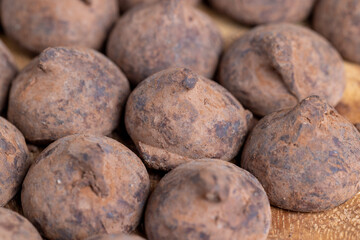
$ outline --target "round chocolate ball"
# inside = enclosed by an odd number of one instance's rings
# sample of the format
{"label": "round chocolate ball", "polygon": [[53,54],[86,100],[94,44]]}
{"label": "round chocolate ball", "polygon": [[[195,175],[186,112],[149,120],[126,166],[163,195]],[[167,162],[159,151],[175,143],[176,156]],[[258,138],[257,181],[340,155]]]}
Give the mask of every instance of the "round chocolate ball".
{"label": "round chocolate ball", "polygon": [[3,240],[42,240],[41,236],[33,225],[25,218],[17,213],[5,208],[0,208],[0,239]]}
{"label": "round chocolate ball", "polygon": [[208,158],[216,158],[228,161],[232,160],[237,154],[251,125],[252,116],[251,112],[245,110],[239,102],[227,91],[217,83],[199,75],[186,68],[171,68],[155,74],[145,80],[131,93],[126,106],[125,121],[127,131],[134,142],[137,146],[141,156],[149,168],[164,170],[169,170],[181,164],[195,159]]}
{"label": "round chocolate ball", "polygon": [[145,229],[149,240],[194,240],[203,239],[214,240],[218,239],[227,240],[241,239],[246,240],[265,240],[269,231],[271,220],[270,205],[264,189],[254,176],[233,164],[218,160],[202,160],[184,164],[174,169],[163,178],[150,197],[146,208],[145,219]]}
{"label": "round chocolate ball", "polygon": [[273,113],[261,119],[252,131],[243,150],[241,166],[253,174],[262,183],[272,205],[293,211],[314,212],[326,210],[340,205],[356,194],[360,189],[359,179],[360,175],[360,134],[354,126],[339,114],[323,100],[316,96],[311,96],[300,102],[296,107]]}
{"label": "round chocolate ball", "polygon": [[313,28],[328,39],[342,55],[346,59],[360,64],[360,30],[359,26],[360,12],[360,2],[357,0],[320,0],[316,6],[313,21]]}
{"label": "round chocolate ball", "polygon": [[46,49],[26,67],[22,71],[14,81],[11,88],[8,112],[8,119],[22,131],[26,139],[32,142],[45,142],[52,141],[68,135],[79,133],[87,133],[101,135],[106,135],[112,132],[118,125],[122,108],[130,91],[129,83],[119,68],[104,56],[94,50],[83,48],[58,47]]}
{"label": "round chocolate ball", "polygon": [[206,77],[212,77],[217,67],[218,59],[222,49],[222,41],[221,36],[216,26],[209,17],[192,7],[179,0],[170,0],[157,3],[136,8],[126,13],[119,19],[110,36],[107,46],[107,54],[113,61],[119,65],[134,86],[156,72],[172,67],[187,67]]}
{"label": "round chocolate ball", "polygon": [[249,0],[209,0],[210,4],[216,9],[232,18],[240,23],[252,25],[262,24],[274,22],[296,22],[303,21],[309,15],[314,4],[316,0]]}
{"label": "round chocolate ball", "polygon": [[334,107],[341,99],[344,91],[346,82],[343,61],[337,51],[321,36],[311,30],[301,26],[285,23],[260,26],[247,33],[236,41],[226,52],[221,62],[219,77],[222,85],[226,88],[246,107],[259,116],[263,116],[276,111],[295,106],[301,100],[312,95],[318,95],[326,99]]}
{"label": "round chocolate ball", "polygon": [[122,144],[112,139],[105,137],[78,134],[62,138],[53,143],[42,152],[30,169],[23,184],[21,199],[25,216],[42,232],[44,236],[50,239],[76,240],[99,234],[123,232],[131,232],[138,226],[149,191],[149,177],[145,167],[138,157]]}
{"label": "round chocolate ball", "polygon": [[2,9],[1,16],[4,29],[7,35],[17,41],[20,45],[33,52],[40,52],[48,47],[65,46],[81,46],[98,49],[102,46],[107,34],[118,15],[118,0],[63,0],[59,1],[47,0],[2,0]]}
{"label": "round chocolate ball", "polygon": [[20,188],[24,178],[31,164],[31,159],[29,158],[29,154],[28,149],[24,137],[20,131],[14,126],[4,118],[0,117],[0,185],[0,206],[3,206],[9,201],[13,198]]}

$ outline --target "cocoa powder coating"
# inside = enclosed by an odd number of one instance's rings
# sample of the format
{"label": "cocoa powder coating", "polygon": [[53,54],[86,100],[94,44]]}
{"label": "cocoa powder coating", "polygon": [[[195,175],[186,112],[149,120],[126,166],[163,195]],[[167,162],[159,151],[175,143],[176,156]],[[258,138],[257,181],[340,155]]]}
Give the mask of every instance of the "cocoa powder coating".
{"label": "cocoa powder coating", "polygon": [[41,236],[37,231],[35,227],[25,218],[17,213],[5,208],[0,208],[0,239],[3,240],[42,240]]}
{"label": "cocoa powder coating", "polygon": [[244,0],[209,0],[210,4],[216,9],[232,18],[241,23],[246,24],[253,25],[269,23],[274,22],[298,22],[302,21],[307,18],[314,4],[315,0]]}
{"label": "cocoa powder coating", "polygon": [[137,146],[141,156],[149,168],[167,171],[183,163],[194,159],[209,158],[216,158],[229,161],[235,157],[244,141],[252,120],[252,114],[243,108],[241,104],[226,90],[217,83],[199,75],[186,68],[171,68],[155,74],[145,80],[131,93],[126,106],[125,121],[127,131],[134,142]]}
{"label": "cocoa powder coating", "polygon": [[135,235],[116,234],[107,234],[105,235],[100,235],[88,238],[85,240],[145,240],[145,239],[139,236]]}
{"label": "cocoa powder coating", "polygon": [[[142,4],[150,4],[162,1],[178,1],[176,0],[119,0],[119,3],[121,11],[126,11],[136,6],[138,6]],[[195,5],[200,3],[202,1],[200,0],[180,0],[187,4]]]}
{"label": "cocoa powder coating", "polygon": [[31,164],[31,160],[29,157],[29,153],[25,141],[24,137],[19,130],[4,118],[0,117],[0,206],[3,206],[7,203],[13,198],[20,188],[23,180]]}
{"label": "cocoa powder coating", "polygon": [[269,231],[271,220],[270,206],[265,192],[260,183],[249,173],[233,164],[218,160],[202,160],[184,164],[174,169],[163,178],[150,197],[145,214],[145,229],[149,240],[196,240],[200,239],[215,240],[232,240],[236,239],[251,240],[265,240]]}
{"label": "cocoa powder coating", "polygon": [[98,49],[102,46],[107,34],[118,15],[118,0],[63,0],[59,1],[47,0],[2,0],[2,10],[1,14],[3,26],[6,34],[28,50],[35,52],[40,52],[49,47],[64,46],[80,46]]}
{"label": "cocoa powder coating", "polygon": [[256,114],[262,116],[276,111],[295,106],[301,100],[312,95],[318,95],[325,98],[333,107],[339,102],[344,92],[346,82],[343,62],[337,51],[321,36],[309,29],[294,24],[281,23],[262,26],[256,28],[247,33],[235,42],[225,54],[220,64],[220,83],[226,88],[246,107]]}
{"label": "cocoa powder coating", "polygon": [[17,73],[17,68],[13,57],[11,53],[4,43],[0,40],[0,73],[1,71],[0,78],[0,111],[2,111],[5,106],[7,102],[8,95],[10,86],[12,81],[15,77]]}
{"label": "cocoa powder coating", "polygon": [[123,106],[130,91],[129,83],[119,68],[103,55],[91,49],[62,47],[47,49],[31,62],[15,79],[11,88],[8,113],[8,119],[18,127],[30,142],[44,142],[53,141],[65,136],[77,133],[87,133],[101,135],[106,135],[112,132],[118,124]]}
{"label": "cocoa powder coating", "polygon": [[62,138],[53,143],[42,152],[30,169],[23,184],[21,200],[25,216],[49,239],[79,240],[98,234],[125,232],[132,232],[138,225],[149,191],[149,177],[145,167],[139,158],[122,144],[110,138],[79,134]]}
{"label": "cocoa powder coating", "polygon": [[354,126],[343,117],[337,113],[335,109],[317,96],[312,96],[303,100],[294,108],[273,113],[263,118],[252,131],[245,145],[242,155],[241,166],[253,174],[263,185],[272,205],[288,210],[306,212],[314,212],[326,210],[340,205],[356,194],[360,189],[359,177],[360,173],[360,134]]}
{"label": "cocoa powder coating", "polygon": [[144,6],[136,8],[126,13],[119,19],[110,36],[107,47],[107,54],[113,61],[119,65],[132,84],[135,85],[151,75],[162,70],[172,67],[188,67],[200,74],[206,77],[212,77],[217,67],[218,59],[222,49],[222,41],[221,36],[216,26],[209,17],[192,7],[179,0],[172,1],[162,1],[158,3]]}
{"label": "cocoa powder coating", "polygon": [[314,12],[313,25],[314,29],[327,38],[342,55],[346,59],[360,64],[360,30],[359,26],[360,12],[360,2],[356,0],[319,0]]}

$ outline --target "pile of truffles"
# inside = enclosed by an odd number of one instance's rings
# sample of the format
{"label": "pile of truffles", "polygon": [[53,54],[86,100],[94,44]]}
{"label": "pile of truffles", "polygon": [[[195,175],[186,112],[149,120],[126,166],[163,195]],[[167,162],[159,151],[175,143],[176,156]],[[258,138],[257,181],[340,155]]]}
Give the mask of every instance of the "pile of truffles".
{"label": "pile of truffles", "polygon": [[[0,40],[0,112],[0,240],[199,240],[266,240],[271,228],[271,205],[287,210],[303,212],[318,212],[337,207],[351,198],[360,190],[360,126],[352,124],[334,109],[343,97],[346,84],[343,58],[360,63],[360,31],[357,24],[360,16],[360,4],[353,0],[305,0],[246,1],[242,0],[208,0],[207,5],[224,16],[248,26],[258,25],[235,40],[229,48],[224,49],[222,33],[201,5],[199,0],[1,0],[1,16],[4,32],[14,43],[36,55],[24,68],[18,67],[10,50]],[[297,23],[307,19],[313,9],[313,30]]]}

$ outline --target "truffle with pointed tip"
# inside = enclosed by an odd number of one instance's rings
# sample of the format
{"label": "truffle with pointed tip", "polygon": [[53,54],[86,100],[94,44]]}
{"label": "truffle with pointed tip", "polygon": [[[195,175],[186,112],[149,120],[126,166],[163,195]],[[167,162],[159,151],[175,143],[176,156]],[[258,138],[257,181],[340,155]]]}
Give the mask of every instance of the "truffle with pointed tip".
{"label": "truffle with pointed tip", "polygon": [[133,231],[138,225],[149,191],[149,177],[145,167],[138,157],[122,144],[110,138],[81,134],[64,137],[58,140],[47,147],[40,155],[30,169],[23,184],[21,197],[24,214],[48,239],[80,240],[98,234],[124,232],[128,233]]}
{"label": "truffle with pointed tip", "polygon": [[0,206],[3,206],[7,203],[13,198],[20,188],[23,180],[31,164],[31,159],[29,158],[29,154],[28,149],[24,137],[20,131],[14,126],[4,118],[0,117],[0,176]]}
{"label": "truffle with pointed tip", "polygon": [[340,1],[336,0],[320,0],[315,8],[313,20],[313,25],[314,29],[327,38],[342,55],[346,59],[360,64],[360,30],[359,26],[360,12],[360,2],[357,0],[344,0]]}
{"label": "truffle with pointed tip", "polygon": [[32,142],[49,142],[71,134],[82,133],[87,133],[99,135],[108,135],[117,127],[120,117],[122,108],[130,91],[129,83],[119,68],[102,54],[93,50],[85,48],[58,47],[46,49],[26,67],[21,72],[14,81],[10,93],[8,115],[9,120],[17,126],[24,134],[26,139]]}
{"label": "truffle with pointed tip", "polygon": [[272,205],[289,210],[305,212],[314,212],[326,210],[340,205],[356,194],[360,189],[359,179],[360,175],[360,134],[354,126],[339,114],[323,100],[316,96],[312,96],[303,100],[294,108],[273,113],[260,120],[249,136],[242,153],[241,166],[253,174],[263,185]]}
{"label": "truffle with pointed tip", "polygon": [[263,116],[276,111],[295,106],[301,100],[312,95],[318,95],[326,99],[333,107],[341,100],[345,87],[345,81],[344,63],[337,51],[321,36],[309,29],[294,24],[280,23],[257,27],[238,39],[226,52],[221,62],[220,71],[220,83],[232,93],[241,103],[255,114]]}
{"label": "truffle with pointed tip", "polygon": [[252,118],[251,112],[245,110],[239,102],[225,89],[217,83],[199,75],[186,68],[171,68],[155,74],[145,80],[131,93],[126,106],[125,121],[127,131],[137,147],[146,165],[150,168],[168,171],[181,164],[195,159],[208,158],[217,158],[228,161],[232,160],[237,154],[243,142],[251,124]]}
{"label": "truffle with pointed tip", "polygon": [[250,240],[254,239],[265,240],[269,231],[271,220],[270,204],[263,188],[256,178],[246,171],[231,163],[218,160],[201,160],[184,164],[174,169],[163,178],[150,197],[145,211],[145,228],[149,240],[180,240],[184,239],[191,240],[205,239],[210,240],[232,240],[237,239]]}
{"label": "truffle with pointed tip", "polygon": [[42,240],[41,236],[33,225],[25,218],[17,213],[10,210],[4,208],[0,208],[0,239],[3,240]]}
{"label": "truffle with pointed tip", "polygon": [[119,65],[134,86],[156,72],[172,67],[188,67],[202,75],[208,77],[212,77],[217,67],[218,59],[222,49],[222,41],[221,36],[216,26],[209,17],[180,0],[173,0],[169,1],[164,1],[154,4],[140,6],[126,13],[119,19],[110,36],[107,46],[107,54],[113,61]]}
{"label": "truffle with pointed tip", "polygon": [[7,102],[8,95],[10,86],[12,81],[15,77],[17,73],[17,68],[13,57],[12,54],[2,41],[0,39],[0,73],[1,71],[0,80],[0,112],[2,111],[5,106]]}
{"label": "truffle with pointed tip", "polygon": [[101,47],[112,25],[118,17],[118,0],[63,0],[59,1],[47,0],[2,0],[2,10],[1,14],[3,27],[7,35],[16,41],[23,47],[34,52],[40,52],[48,47],[65,46],[82,46],[97,49]]}
{"label": "truffle with pointed tip", "polygon": [[298,22],[302,21],[306,19],[310,13],[316,0],[252,0],[209,0],[210,4],[216,9],[222,12],[232,18],[244,24],[254,25],[275,22]]}
{"label": "truffle with pointed tip", "polygon": [[139,236],[135,235],[127,235],[123,234],[119,233],[121,234],[110,234],[94,236],[86,239],[87,240],[145,240],[145,239]]}
{"label": "truffle with pointed tip", "polygon": [[[138,6],[142,4],[150,4],[162,1],[175,1],[173,0],[119,0],[119,3],[121,11],[126,11],[136,6]],[[180,0],[187,4],[196,5],[200,3],[202,1],[200,0]]]}

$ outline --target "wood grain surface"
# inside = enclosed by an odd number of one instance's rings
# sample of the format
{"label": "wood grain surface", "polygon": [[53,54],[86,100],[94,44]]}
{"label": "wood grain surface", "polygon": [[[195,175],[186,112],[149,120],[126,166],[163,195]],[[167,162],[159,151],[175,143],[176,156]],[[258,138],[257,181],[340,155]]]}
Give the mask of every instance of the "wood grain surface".
{"label": "wood grain surface", "polygon": [[[337,208],[325,212],[317,213],[299,213],[287,211],[272,207],[272,224],[268,240],[285,240],[289,239],[300,240],[304,239],[309,240],[337,240],[360,239],[360,192],[357,195]],[[346,69],[347,85],[343,98],[340,104],[336,107],[339,112],[353,123],[360,123],[360,66],[355,64],[345,62]],[[224,16],[216,13],[205,6],[200,6],[201,10],[210,15],[218,26],[223,36],[225,49],[237,38],[248,31],[248,27],[242,26]],[[14,56],[20,70],[35,56],[21,48],[2,34],[1,38],[10,49]]]}

